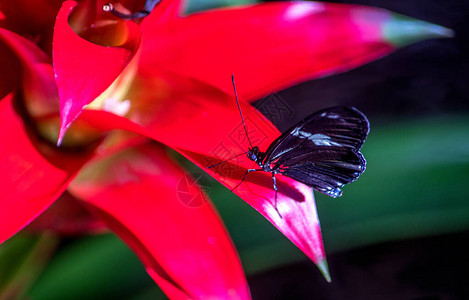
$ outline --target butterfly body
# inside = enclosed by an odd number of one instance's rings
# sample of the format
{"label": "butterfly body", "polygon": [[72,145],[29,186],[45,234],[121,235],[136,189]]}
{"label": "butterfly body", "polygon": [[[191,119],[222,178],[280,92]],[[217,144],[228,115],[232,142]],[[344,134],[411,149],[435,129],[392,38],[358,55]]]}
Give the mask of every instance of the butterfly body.
{"label": "butterfly body", "polygon": [[271,172],[278,171],[270,166],[271,165],[264,164],[264,159],[267,153],[260,151],[259,147],[256,146],[249,149],[247,153],[247,157],[251,160],[257,163],[257,164],[263,171],[267,172]]}

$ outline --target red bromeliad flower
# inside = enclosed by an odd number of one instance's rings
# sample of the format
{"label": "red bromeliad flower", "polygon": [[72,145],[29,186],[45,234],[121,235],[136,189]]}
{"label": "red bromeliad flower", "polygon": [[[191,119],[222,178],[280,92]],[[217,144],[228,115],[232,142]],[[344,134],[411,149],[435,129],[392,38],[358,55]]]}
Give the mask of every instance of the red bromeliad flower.
{"label": "red bromeliad flower", "polygon": [[[63,193],[62,202],[71,201],[78,212],[83,206],[122,238],[139,256],[150,275],[170,298],[228,297],[233,298],[250,298],[248,287],[235,249],[217,213],[204,194],[190,179],[184,192],[190,200],[207,204],[193,208],[182,201],[177,188],[186,173],[167,155],[165,147],[175,149],[229,188],[236,186],[253,162],[243,157],[207,171],[207,166],[246,151],[248,144],[237,132],[242,129],[239,114],[233,97],[230,76],[236,74],[241,104],[248,128],[262,151],[281,133],[249,103],[269,93],[303,81],[347,70],[386,55],[400,46],[426,38],[448,35],[444,28],[396,15],[381,9],[359,6],[309,2],[283,2],[254,5],[183,15],[181,2],[162,0],[147,18],[136,20],[124,20],[103,9],[105,1],[97,0],[69,1],[50,0],[5,2],[0,0],[0,121],[0,164],[1,168],[0,243],[5,241],[41,214]],[[252,174],[234,192],[263,215],[318,265],[325,276],[329,278],[312,189],[287,177],[278,177],[280,218],[272,203],[274,193],[269,174]],[[140,10],[144,1],[111,1],[114,9],[126,14]],[[99,221],[91,219],[80,226],[62,226],[62,232],[100,229]],[[43,218],[36,228],[57,227]]]}

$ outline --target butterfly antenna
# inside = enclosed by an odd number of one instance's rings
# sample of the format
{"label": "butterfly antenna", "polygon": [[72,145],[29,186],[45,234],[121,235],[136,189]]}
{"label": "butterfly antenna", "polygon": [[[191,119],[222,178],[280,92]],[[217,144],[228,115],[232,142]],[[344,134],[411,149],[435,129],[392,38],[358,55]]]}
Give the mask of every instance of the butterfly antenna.
{"label": "butterfly antenna", "polygon": [[244,152],[229,158],[225,160],[215,164],[207,167],[207,169],[209,169],[217,166],[230,160],[240,156],[243,155],[247,154],[247,152]]}
{"label": "butterfly antenna", "polygon": [[241,117],[243,125],[246,135],[247,138],[251,148],[253,148],[253,146],[249,138],[249,136],[246,128],[244,119],[240,106],[237,95],[237,93],[235,85],[234,75],[232,73],[232,80],[234,91],[236,101]]}

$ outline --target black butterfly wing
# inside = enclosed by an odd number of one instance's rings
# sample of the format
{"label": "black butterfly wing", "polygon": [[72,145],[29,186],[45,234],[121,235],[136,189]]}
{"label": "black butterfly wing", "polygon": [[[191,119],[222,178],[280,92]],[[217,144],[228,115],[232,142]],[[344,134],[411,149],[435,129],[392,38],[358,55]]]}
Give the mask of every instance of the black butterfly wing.
{"label": "black butterfly wing", "polygon": [[363,156],[359,151],[363,144],[369,131],[369,123],[366,117],[354,107],[334,107],[314,113],[285,132],[271,144],[267,150],[263,163],[270,166],[274,165],[273,169],[277,169],[282,174],[310,186],[320,192],[333,197],[341,196],[341,187],[357,179],[365,170],[366,162]]}

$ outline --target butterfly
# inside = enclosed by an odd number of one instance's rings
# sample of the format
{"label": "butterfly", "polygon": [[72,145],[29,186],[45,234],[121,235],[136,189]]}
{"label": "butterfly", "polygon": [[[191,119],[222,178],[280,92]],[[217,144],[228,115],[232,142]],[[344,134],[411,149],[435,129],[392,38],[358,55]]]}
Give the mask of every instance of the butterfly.
{"label": "butterfly", "polygon": [[[329,108],[313,113],[286,131],[269,145],[265,152],[260,151],[259,146],[253,146],[248,136],[242,113],[237,96],[233,74],[232,79],[236,101],[240,112],[242,121],[250,146],[247,152],[239,155],[247,154],[248,158],[256,163],[259,168],[247,170],[241,182],[232,189],[232,192],[243,183],[250,172],[262,171],[271,173],[275,192],[275,207],[277,211],[277,192],[276,175],[278,174],[289,177],[308,186],[321,193],[335,198],[342,195],[342,189],[345,185],[354,181],[366,170],[366,160],[360,151],[366,139],[370,129],[369,121],[364,114],[354,107],[341,106]],[[212,168],[226,161],[207,167]]]}

